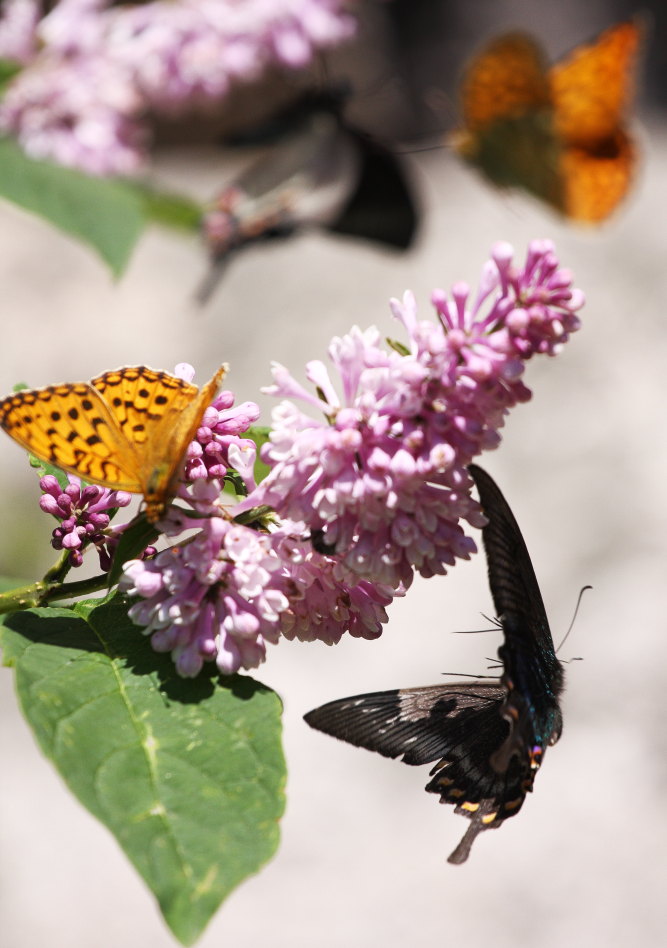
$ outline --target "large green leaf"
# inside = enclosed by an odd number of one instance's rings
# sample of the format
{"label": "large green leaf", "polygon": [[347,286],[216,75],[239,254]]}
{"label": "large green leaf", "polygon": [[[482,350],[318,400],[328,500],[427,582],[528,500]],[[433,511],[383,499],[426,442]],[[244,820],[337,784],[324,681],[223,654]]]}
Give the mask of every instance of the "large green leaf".
{"label": "large green leaf", "polygon": [[177,677],[169,656],[154,654],[147,639],[127,618],[127,604],[118,596],[109,603],[81,603],[71,608],[39,608],[9,615],[0,631],[5,663],[15,667],[17,693],[23,710],[45,754],[51,758],[75,795],[113,834],[157,898],[168,925],[185,945],[198,937],[223,899],[247,876],[257,871],[274,853],[279,839],[278,821],[283,812],[285,769],[280,740],[280,700],[274,692],[245,675],[222,678],[211,672],[186,681]]}
{"label": "large green leaf", "polygon": [[31,159],[10,138],[1,138],[0,143],[0,196],[48,220],[51,224],[91,246],[108,265],[116,277],[120,275],[125,267],[144,226],[143,202],[139,196],[121,182],[90,177],[78,171],[48,162]]}

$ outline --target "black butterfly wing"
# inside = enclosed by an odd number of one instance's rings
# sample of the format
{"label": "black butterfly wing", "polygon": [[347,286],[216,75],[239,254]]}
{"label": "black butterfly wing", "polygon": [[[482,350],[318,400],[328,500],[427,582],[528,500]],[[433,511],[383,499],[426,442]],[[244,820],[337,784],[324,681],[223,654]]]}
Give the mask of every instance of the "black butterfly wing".
{"label": "black butterfly wing", "polygon": [[309,98],[291,112],[280,137],[265,155],[252,164],[214,199],[202,220],[203,236],[211,257],[211,269],[198,290],[197,299],[204,304],[211,295],[229,261],[239,250],[257,243],[285,238],[306,226],[327,227],[335,222],[347,205],[356,189],[363,164],[363,158],[354,135],[347,132],[332,101]]}
{"label": "black butterfly wing", "polygon": [[563,669],[556,656],[544,604],[528,551],[515,518],[502,493],[489,475],[476,465],[470,465],[468,469],[475,482],[488,523],[483,529],[483,541],[487,558],[489,581],[496,612],[503,628],[504,642],[498,651],[504,667],[501,680],[507,689],[507,698],[500,712],[510,724],[510,735],[502,748],[494,755],[492,762],[497,769],[505,769],[512,755],[527,756],[533,769],[539,767],[545,748],[559,738],[562,727],[562,720],[558,699],[563,687]]}
{"label": "black butterfly wing", "polygon": [[425,790],[440,794],[441,802],[453,804],[458,812],[471,820],[471,825],[448,861],[458,863],[466,860],[474,839],[481,831],[499,826],[503,821],[518,812],[528,791],[532,788],[532,773],[520,758],[513,758],[506,770],[500,774],[491,766],[490,760],[507,739],[510,727],[499,711],[506,698],[506,689],[497,681],[493,683],[467,682],[365,694],[333,701],[306,714],[305,719],[310,726],[347,742],[414,765],[436,762]]}
{"label": "black butterfly wing", "polygon": [[337,218],[328,227],[329,231],[373,241],[400,250],[407,250],[414,240],[419,221],[418,207],[403,162],[386,147],[363,133],[347,126],[347,132],[354,137],[361,159],[361,164],[357,184]]}
{"label": "black butterfly wing", "polygon": [[279,188],[290,195],[290,215],[294,227],[319,224],[332,232],[357,237],[401,250],[407,249],[413,241],[418,225],[418,207],[404,162],[386,145],[344,120],[343,109],[353,92],[347,84],[335,84],[326,89],[307,91],[274,120],[274,125],[283,125],[282,141],[276,136],[273,141],[278,146],[262,165],[253,169],[241,183],[243,188],[260,200],[267,192],[273,197]]}
{"label": "black butterfly wing", "polygon": [[378,752],[384,756],[401,759],[410,765],[420,765],[438,760],[466,739],[472,719],[481,711],[496,706],[506,693],[498,682],[492,684],[467,682],[453,685],[438,685],[371,693],[335,700],[310,711],[303,717],[310,726],[354,745]]}
{"label": "black butterfly wing", "polygon": [[333,90],[331,94],[307,94],[275,122],[283,125],[283,132],[268,154],[253,164],[216,198],[203,218],[203,233],[212,261],[211,269],[198,290],[197,299],[204,304],[211,295],[228,262],[240,249],[256,243],[289,236],[301,228],[315,226],[405,250],[412,241],[419,218],[402,162],[386,148],[346,123],[341,114],[343,98]]}
{"label": "black butterfly wing", "polygon": [[475,482],[484,512],[489,522],[483,529],[483,541],[487,557],[489,582],[495,607],[499,617],[506,614],[523,616],[533,629],[531,637],[543,638],[553,647],[543,600],[528,551],[516,520],[507,502],[498,487],[488,473],[476,465],[470,464],[468,469]]}

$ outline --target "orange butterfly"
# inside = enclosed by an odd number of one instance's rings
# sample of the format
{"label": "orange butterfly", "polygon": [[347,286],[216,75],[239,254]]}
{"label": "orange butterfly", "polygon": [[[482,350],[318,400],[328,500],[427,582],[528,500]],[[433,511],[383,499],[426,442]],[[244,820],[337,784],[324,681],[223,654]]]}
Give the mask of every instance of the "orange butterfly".
{"label": "orange butterfly", "polygon": [[471,61],[464,75],[461,87],[464,127],[454,134],[453,145],[463,158],[480,169],[495,185],[523,188],[571,219],[597,224],[610,215],[628,191],[636,164],[637,148],[624,127],[624,116],[634,92],[634,76],[641,31],[636,22],[623,22],[609,28],[590,44],[577,47],[565,58],[548,69],[541,47],[529,35],[513,33],[495,39]]}
{"label": "orange butterfly", "polygon": [[88,382],[61,384],[35,390],[22,390],[0,400],[0,424],[11,437],[41,460],[81,477],[86,481],[110,488],[145,495],[147,520],[152,523],[157,521],[176,491],[180,466],[207,407],[214,399],[227,367],[223,365],[201,389],[175,376],[143,366],[127,367],[107,372]]}

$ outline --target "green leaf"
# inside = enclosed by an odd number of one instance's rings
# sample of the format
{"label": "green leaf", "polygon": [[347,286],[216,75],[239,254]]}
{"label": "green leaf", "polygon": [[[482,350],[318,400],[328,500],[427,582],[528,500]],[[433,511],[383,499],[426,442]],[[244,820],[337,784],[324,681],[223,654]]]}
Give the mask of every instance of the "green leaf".
{"label": "green leaf", "polygon": [[406,356],[410,354],[409,348],[399,341],[393,339],[389,337],[385,337],[385,342],[401,356]]}
{"label": "green leaf", "polygon": [[7,616],[0,631],[5,663],[15,666],[16,686],[21,706],[45,754],[52,760],[74,794],[113,834],[155,895],[168,925],[183,944],[191,944],[200,934],[224,898],[246,877],[255,872],[276,852],[279,836],[278,821],[284,809],[285,769],[280,740],[280,700],[272,690],[244,675],[221,678],[210,671],[187,681],[176,676],[170,656],[153,653],[148,639],[128,620],[126,603],[119,595],[109,603],[83,602],[69,609],[39,608]]}
{"label": "green leaf", "polygon": [[90,177],[76,170],[29,158],[13,140],[5,138],[0,140],[0,196],[42,217],[61,230],[77,238],[95,250],[117,277],[122,273],[144,226],[142,201],[122,182]]}
{"label": "green leaf", "polygon": [[28,456],[30,466],[36,471],[37,475],[40,479],[46,475],[50,475],[55,476],[63,490],[68,486],[69,482],[67,475],[63,470],[49,463],[44,461],[29,453]]}
{"label": "green leaf", "polygon": [[257,458],[255,464],[254,471],[255,479],[258,484],[267,476],[271,468],[261,460],[259,456],[261,448],[269,439],[271,428],[262,426],[252,426],[243,435],[252,439],[255,443],[257,447]]}
{"label": "green leaf", "polygon": [[108,582],[109,588],[119,581],[124,563],[139,556],[148,546],[153,544],[158,539],[160,535],[153,525],[146,520],[145,514],[140,514],[128,526],[121,535],[115,551],[112,566],[109,573]]}
{"label": "green leaf", "polygon": [[198,233],[201,227],[201,222],[204,209],[200,203],[188,197],[161,190],[144,182],[127,182],[127,187],[141,200],[145,217],[151,222],[175,229]]}
{"label": "green leaf", "polygon": [[23,69],[22,65],[14,60],[0,59],[0,94],[4,91],[5,86]]}

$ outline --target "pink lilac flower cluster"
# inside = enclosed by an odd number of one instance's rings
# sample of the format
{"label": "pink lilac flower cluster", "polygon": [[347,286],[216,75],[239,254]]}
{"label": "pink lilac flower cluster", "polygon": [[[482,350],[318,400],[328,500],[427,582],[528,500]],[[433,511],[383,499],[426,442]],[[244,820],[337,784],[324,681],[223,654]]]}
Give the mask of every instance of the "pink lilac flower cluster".
{"label": "pink lilac flower cluster", "polygon": [[95,175],[133,174],[145,163],[148,138],[145,116],[148,110],[168,113],[223,99],[235,82],[255,79],[271,63],[297,69],[309,64],[316,50],[338,43],[352,35],[355,25],[342,0],[190,0],[155,0],[142,4],[112,5],[111,0],[62,0],[41,21],[42,4],[37,0],[8,0],[0,20],[0,55],[23,63],[27,67],[11,83],[0,106],[0,130],[15,135],[28,154],[61,162]]}
{"label": "pink lilac flower cluster", "polygon": [[200,478],[222,480],[231,467],[240,475],[248,491],[255,487],[254,468],[256,449],[253,440],[239,437],[259,418],[260,411],[256,403],[249,402],[233,407],[234,395],[229,391],[222,391],[211,405],[206,409],[196,436],[188,449],[185,468],[185,479],[190,482]]}
{"label": "pink lilac flower cluster", "polygon": [[119,588],[142,598],[129,609],[129,616],[150,635],[154,650],[161,652],[171,651],[178,672],[185,677],[197,675],[205,660],[215,659],[221,672],[228,674],[241,667],[254,668],[265,658],[265,642],[277,642],[280,633],[279,620],[288,603],[282,588],[281,561],[273,549],[270,536],[233,523],[220,514],[210,516],[192,541],[161,552],[151,561],[132,561],[126,564]]}
{"label": "pink lilac flower cluster", "polygon": [[364,584],[355,590],[334,579],[332,565],[323,557],[309,565],[308,558],[318,556],[298,549],[304,545],[281,529],[268,534],[232,521],[212,497],[207,517],[203,520],[192,520],[182,513],[167,518],[164,526],[166,535],[177,535],[187,528],[199,527],[196,537],[165,550],[152,559],[126,562],[119,589],[140,599],[129,609],[130,618],[150,636],[153,648],[159,652],[171,652],[178,671],[184,677],[197,675],[205,661],[215,661],[223,675],[258,666],[266,658],[266,642],[277,643],[280,637],[337,642],[345,631],[369,638],[377,637],[386,618],[385,606],[395,594]]}
{"label": "pink lilac flower cluster", "polygon": [[[418,321],[414,297],[407,292],[402,302],[392,301],[393,314],[402,322],[410,340],[406,352],[381,348],[378,330],[355,330],[333,341],[328,352],[340,379],[341,397],[322,361],[309,362],[306,376],[316,388],[316,395],[304,388],[280,365],[274,366],[274,385],[266,391],[287,399],[274,410],[270,440],[261,457],[273,470],[242,505],[267,504],[284,516],[304,522],[337,557],[340,574],[350,583],[366,580],[396,588],[409,586],[414,569],[426,576],[443,573],[458,558],[468,558],[476,546],[460,527],[460,520],[479,527],[483,524],[480,508],[470,496],[471,481],[465,467],[480,452],[497,446],[507,410],[532,394],[521,380],[525,362],[536,352],[551,354],[580,326],[576,312],[583,304],[583,294],[572,287],[572,273],[560,268],[550,241],[533,241],[523,267],[512,263],[513,249],[506,243],[496,245],[483,271],[480,287],[474,299],[465,283],[455,284],[450,299],[440,290],[433,295],[439,322]],[[315,419],[293,404],[295,397],[325,417]]]}
{"label": "pink lilac flower cluster", "polygon": [[[533,241],[523,265],[515,265],[509,244],[496,244],[474,297],[466,284],[455,284],[451,293],[433,292],[438,321],[418,321],[413,295],[391,305],[406,331],[410,344],[382,348],[379,331],[355,329],[332,342],[329,353],[340,377],[340,396],[323,362],[311,362],[306,369],[315,394],[301,385],[282,366],[275,366],[272,393],[286,397],[274,411],[271,435],[261,454],[272,470],[257,487],[254,483],[255,442],[240,437],[246,425],[258,417],[254,403],[233,407],[231,393],[223,392],[204,416],[184,466],[189,485],[180,492],[197,513],[172,507],[161,525],[166,535],[175,538],[192,529],[200,532],[150,560],[126,563],[121,589],[138,599],[129,614],[150,635],[155,649],[172,652],[180,675],[195,675],[206,661],[215,660],[224,673],[255,666],[265,658],[266,644],[284,638],[337,643],[344,633],[375,639],[387,619],[386,609],[395,596],[404,594],[416,571],[426,576],[438,574],[476,548],[460,521],[482,527],[485,518],[470,494],[472,482],[465,468],[478,453],[496,447],[508,408],[531,397],[521,378],[526,360],[538,353],[553,355],[580,325],[576,312],[583,304],[583,294],[572,287],[572,274],[560,267],[550,241]],[[241,501],[232,507],[219,487],[234,466],[242,479]],[[325,416],[313,418],[295,406],[294,397]],[[261,519],[258,510],[273,509],[274,517]]]}
{"label": "pink lilac flower cluster", "polygon": [[306,641],[320,640],[329,645],[337,644],[346,631],[353,637],[375,639],[381,634],[382,626],[388,619],[386,608],[396,595],[402,595],[404,590],[397,591],[381,584],[363,581],[351,586],[338,576],[338,564],[336,558],[317,552],[304,537],[304,525],[286,521],[278,539],[277,551],[288,568],[289,581],[288,590],[289,607],[281,614],[281,633],[285,638]]}
{"label": "pink lilac flower cluster", "polygon": [[[77,567],[83,564],[83,552],[86,547],[93,545],[98,553],[101,570],[109,571],[118,537],[109,532],[110,518],[109,511],[129,505],[132,495],[123,491],[114,491],[94,485],[88,485],[82,488],[80,479],[72,475],[68,475],[69,486],[63,488],[54,475],[46,475],[40,479],[40,487],[44,493],[40,499],[40,508],[60,521],[59,526],[53,530],[51,543],[55,550],[67,550],[69,566]],[[154,551],[150,548],[146,555]]]}

